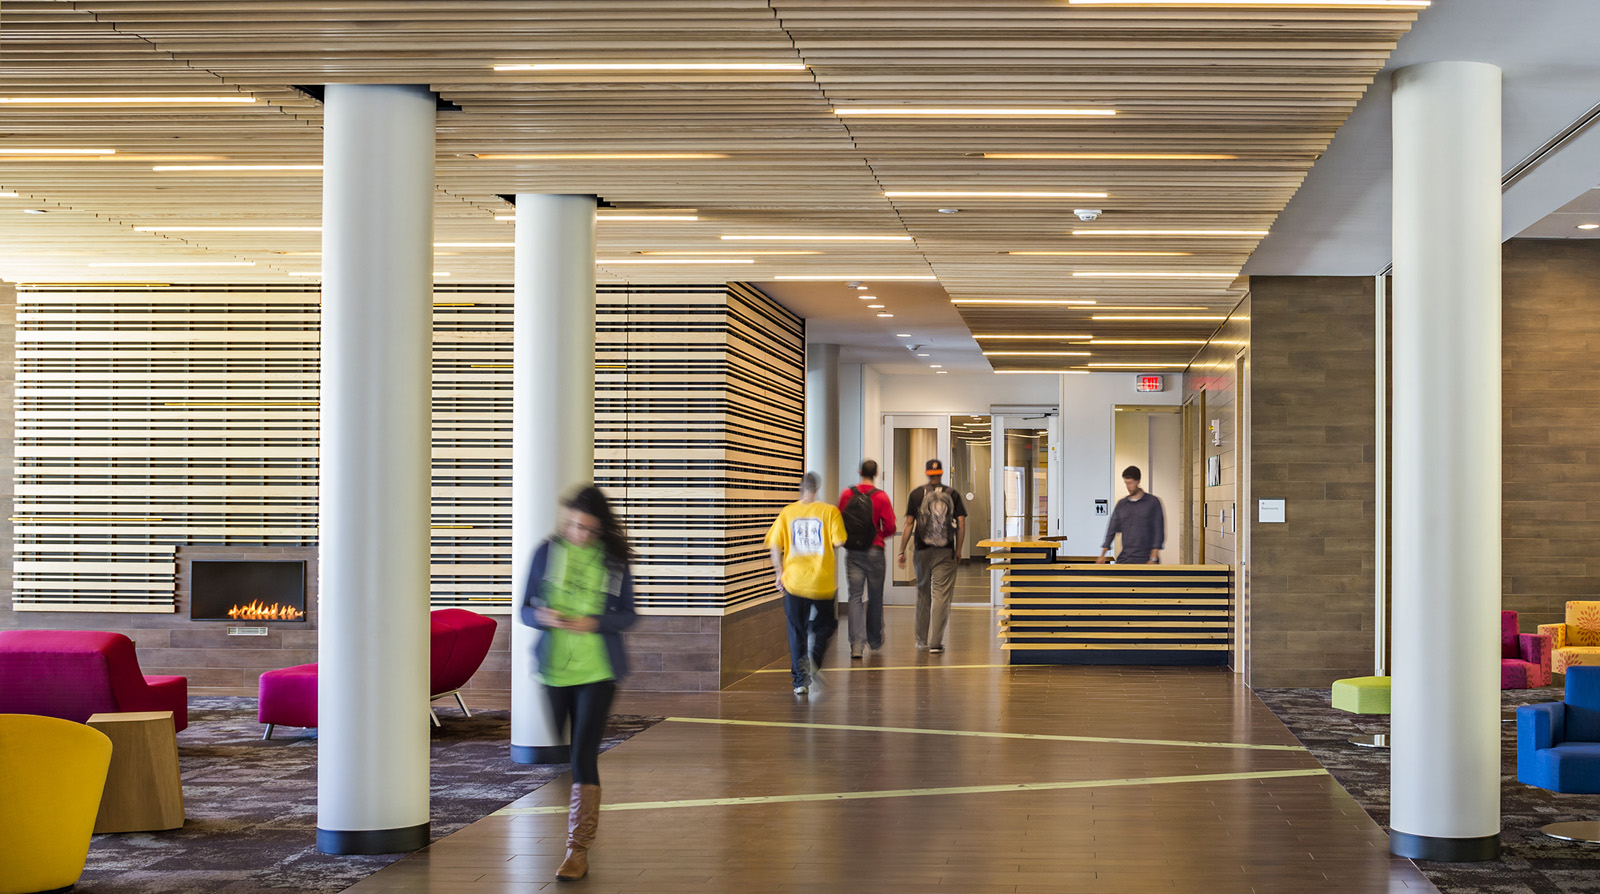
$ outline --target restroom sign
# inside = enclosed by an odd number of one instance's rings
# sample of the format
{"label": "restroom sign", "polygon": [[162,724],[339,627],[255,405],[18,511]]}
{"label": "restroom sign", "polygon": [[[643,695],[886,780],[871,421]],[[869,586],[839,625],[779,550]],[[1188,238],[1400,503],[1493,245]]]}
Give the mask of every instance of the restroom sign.
{"label": "restroom sign", "polygon": [[1156,374],[1141,374],[1136,376],[1136,393],[1147,393],[1162,392],[1164,388],[1163,376]]}

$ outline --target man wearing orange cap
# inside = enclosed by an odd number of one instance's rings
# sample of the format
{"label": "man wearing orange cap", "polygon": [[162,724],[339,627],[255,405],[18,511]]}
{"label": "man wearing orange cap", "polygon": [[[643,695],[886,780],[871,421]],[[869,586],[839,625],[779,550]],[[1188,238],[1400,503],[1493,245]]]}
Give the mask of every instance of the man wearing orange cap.
{"label": "man wearing orange cap", "polygon": [[943,643],[959,564],[961,546],[965,541],[967,511],[960,493],[942,484],[943,466],[939,459],[931,459],[924,466],[929,483],[914,490],[908,498],[906,514],[906,532],[898,557],[898,565],[904,568],[906,544],[915,541],[914,565],[917,585],[915,633],[917,647],[938,655],[944,651]]}

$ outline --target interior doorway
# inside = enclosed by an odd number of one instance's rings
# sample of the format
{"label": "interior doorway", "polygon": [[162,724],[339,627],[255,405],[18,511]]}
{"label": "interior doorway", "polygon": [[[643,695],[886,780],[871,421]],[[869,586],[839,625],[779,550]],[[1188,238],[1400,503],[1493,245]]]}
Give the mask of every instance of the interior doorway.
{"label": "interior doorway", "polygon": [[907,499],[912,490],[926,483],[925,463],[937,457],[949,473],[952,468],[950,416],[929,414],[885,414],[883,424],[883,458],[880,462],[881,481],[896,505],[897,532],[885,546],[888,570],[884,599],[886,604],[915,604],[915,577],[910,551],[904,567],[897,560],[904,545],[904,512]]}
{"label": "interior doorway", "polygon": [[[1161,500],[1165,533],[1162,559],[1164,564],[1176,564],[1183,561],[1182,554],[1187,526],[1183,519],[1187,478],[1184,472],[1184,444],[1181,406],[1120,406],[1114,408],[1113,437],[1113,462],[1111,472],[1111,507],[1128,493],[1121,473],[1131,465],[1140,469],[1142,489]],[[1113,555],[1121,545],[1113,543]]]}

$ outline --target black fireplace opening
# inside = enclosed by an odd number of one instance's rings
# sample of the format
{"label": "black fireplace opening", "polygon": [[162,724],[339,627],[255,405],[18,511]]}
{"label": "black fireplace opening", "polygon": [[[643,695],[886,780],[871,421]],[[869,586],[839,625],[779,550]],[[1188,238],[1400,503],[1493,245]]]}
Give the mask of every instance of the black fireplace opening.
{"label": "black fireplace opening", "polygon": [[257,561],[195,560],[190,563],[190,620],[213,621],[306,621],[306,562],[301,560]]}

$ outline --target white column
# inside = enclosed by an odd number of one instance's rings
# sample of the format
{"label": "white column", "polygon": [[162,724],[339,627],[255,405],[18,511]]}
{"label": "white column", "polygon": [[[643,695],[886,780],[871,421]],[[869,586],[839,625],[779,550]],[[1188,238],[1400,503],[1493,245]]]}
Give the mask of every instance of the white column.
{"label": "white column", "polygon": [[429,837],[429,574],[432,228],[436,99],[426,88],[415,86],[332,84],[325,93],[321,353],[321,418],[319,512],[318,849],[329,854],[388,853],[425,847]]}
{"label": "white column", "polygon": [[1394,76],[1393,502],[1391,851],[1406,857],[1453,861],[1493,859],[1499,853],[1500,707],[1498,672],[1501,571],[1501,72],[1494,65],[1440,61],[1401,69]]}
{"label": "white column", "polygon": [[[516,199],[514,330],[513,501],[514,606],[520,607],[533,550],[555,530],[560,497],[594,478],[595,196],[519,194]],[[566,761],[565,732],[553,724],[532,656],[540,632],[523,624],[518,610],[512,626],[512,760],[523,764]]]}
{"label": "white column", "polygon": [[[806,434],[804,455],[806,470],[817,472],[821,479],[820,498],[830,501],[842,490],[839,465],[840,389],[839,344],[808,344],[805,401]],[[853,476],[849,483],[856,483]]]}

